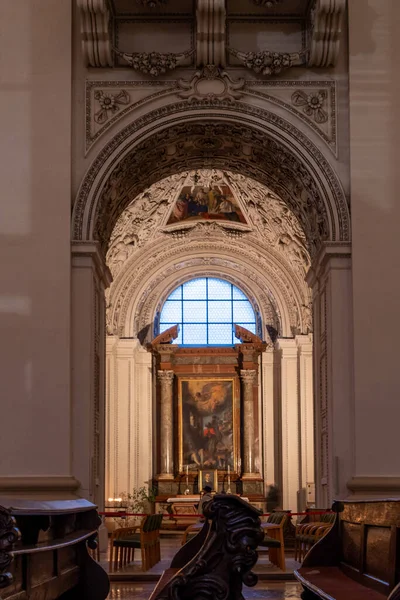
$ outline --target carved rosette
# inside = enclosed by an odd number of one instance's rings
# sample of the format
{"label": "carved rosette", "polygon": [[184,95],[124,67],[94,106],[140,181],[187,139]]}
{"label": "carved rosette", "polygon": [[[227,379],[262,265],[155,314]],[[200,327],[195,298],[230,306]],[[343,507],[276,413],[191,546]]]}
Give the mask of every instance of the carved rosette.
{"label": "carved rosette", "polygon": [[292,95],[291,100],[293,105],[297,107],[301,107],[302,111],[308,116],[312,118],[317,124],[322,124],[328,121],[328,114],[324,109],[327,98],[327,90],[321,90],[308,94],[301,90],[296,90]]}
{"label": "carved rosette", "polygon": [[254,453],[255,439],[255,429],[254,425],[255,421],[254,408],[254,386],[257,382],[257,370],[246,369],[240,371],[240,376],[242,381],[243,389],[243,466],[244,470],[243,477],[252,477],[255,473],[255,457]]}
{"label": "carved rosette", "polygon": [[6,587],[12,583],[12,575],[7,571],[12,561],[12,555],[11,553],[13,545],[18,539],[20,534],[18,530],[15,526],[15,521],[9,510],[1,506],[0,507],[0,588]]}
{"label": "carved rosette", "polygon": [[158,378],[160,385],[160,471],[159,479],[174,479],[173,470],[174,466],[173,461],[173,390],[174,372],[171,370],[158,370]]}

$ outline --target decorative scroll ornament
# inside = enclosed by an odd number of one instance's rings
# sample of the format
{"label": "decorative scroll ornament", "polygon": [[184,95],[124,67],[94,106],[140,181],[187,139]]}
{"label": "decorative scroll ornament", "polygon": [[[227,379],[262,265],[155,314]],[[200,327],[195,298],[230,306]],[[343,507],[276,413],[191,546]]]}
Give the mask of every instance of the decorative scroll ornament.
{"label": "decorative scroll ornament", "polygon": [[303,91],[297,90],[292,95],[291,99],[294,106],[302,107],[302,111],[308,116],[313,118],[316,123],[322,124],[328,121],[328,114],[322,109],[327,98],[327,94],[326,90],[321,90],[317,92],[312,92],[311,94],[307,94]]}
{"label": "decorative scroll ornament", "polygon": [[191,101],[196,99],[213,98],[232,100],[241,98],[243,94],[243,90],[245,83],[244,79],[233,80],[226,72],[214,65],[207,65],[201,70],[197,71],[190,81],[179,80],[178,85],[181,91],[177,95],[181,98]]}
{"label": "decorative scroll ornament", "polygon": [[254,72],[269,76],[277,74],[294,66],[300,66],[305,64],[305,52],[293,53],[283,53],[267,51],[253,52],[249,52],[245,53],[232,48],[228,48],[228,51],[242,62],[246,68],[253,70]]}
{"label": "decorative scroll ornament", "polygon": [[179,66],[184,60],[193,54],[193,50],[178,54],[170,53],[165,53],[165,54],[156,52],[146,53],[124,53],[114,49],[115,53],[126,61],[132,69],[157,77],[161,74],[165,73],[169,70],[173,70]]}
{"label": "decorative scroll ornament", "polygon": [[110,21],[111,17],[106,0],[77,0],[77,5],[80,10],[81,18],[81,28],[82,48],[85,60],[89,66],[96,67],[108,67],[113,65],[112,51],[110,41]]}
{"label": "decorative scroll ornament", "polygon": [[99,103],[100,109],[94,115],[94,120],[99,124],[105,124],[114,114],[120,110],[120,106],[125,106],[129,104],[130,100],[129,94],[124,90],[122,90],[116,94],[108,93],[101,90],[97,90],[94,95],[95,100]]}
{"label": "decorative scroll ornament", "polygon": [[12,555],[11,553],[13,544],[19,539],[19,531],[15,526],[15,521],[9,510],[1,506],[0,507],[0,588],[6,587],[12,583],[13,578],[11,574],[7,571],[12,561]]}

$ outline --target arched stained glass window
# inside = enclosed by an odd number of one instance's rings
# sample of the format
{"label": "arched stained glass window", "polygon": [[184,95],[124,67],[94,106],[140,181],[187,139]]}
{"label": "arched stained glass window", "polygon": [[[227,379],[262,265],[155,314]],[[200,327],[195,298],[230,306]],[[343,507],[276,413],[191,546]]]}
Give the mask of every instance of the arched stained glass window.
{"label": "arched stained glass window", "polygon": [[238,324],[256,334],[256,315],[250,302],[244,293],[238,288],[225,280],[207,277],[193,279],[176,288],[169,296],[163,306],[160,314],[159,329],[160,333],[176,324],[180,325],[179,337],[173,342],[183,345],[232,345],[240,342],[235,336],[233,324]]}

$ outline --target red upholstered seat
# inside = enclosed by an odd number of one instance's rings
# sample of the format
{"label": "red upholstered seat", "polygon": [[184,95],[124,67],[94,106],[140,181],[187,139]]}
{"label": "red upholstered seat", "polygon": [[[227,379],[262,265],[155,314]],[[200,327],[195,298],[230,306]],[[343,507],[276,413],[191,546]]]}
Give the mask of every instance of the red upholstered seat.
{"label": "red upholstered seat", "polygon": [[316,567],[312,568],[301,568],[297,570],[298,578],[303,585],[312,591],[314,587],[319,596],[328,600],[384,600],[388,594],[382,594],[374,590],[370,589],[348,577],[337,567]]}

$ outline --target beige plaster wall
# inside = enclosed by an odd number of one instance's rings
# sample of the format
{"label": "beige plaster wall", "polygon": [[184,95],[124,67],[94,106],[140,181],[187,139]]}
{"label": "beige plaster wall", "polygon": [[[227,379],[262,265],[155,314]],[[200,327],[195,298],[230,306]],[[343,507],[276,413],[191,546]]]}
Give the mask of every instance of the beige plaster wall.
{"label": "beige plaster wall", "polygon": [[389,0],[351,0],[349,4],[350,42],[350,107],[351,195],[353,239],[354,348],[355,358],[354,384],[355,388],[355,476],[400,476],[400,468],[395,444],[398,434],[400,386],[399,367],[400,248],[399,237],[400,209],[399,193],[400,179],[399,159],[400,129],[399,107],[400,103],[400,79],[399,75],[400,45],[399,27],[400,17],[400,3]]}
{"label": "beige plaster wall", "polygon": [[0,179],[1,183],[0,234],[1,275],[0,279],[1,381],[0,491],[4,476],[69,476],[70,472],[70,191],[71,164],[70,151],[71,95],[71,3],[64,0],[3,0],[0,4]]}

